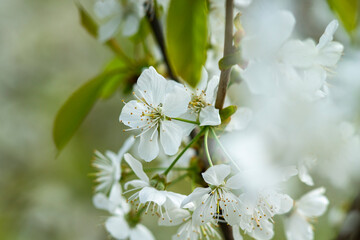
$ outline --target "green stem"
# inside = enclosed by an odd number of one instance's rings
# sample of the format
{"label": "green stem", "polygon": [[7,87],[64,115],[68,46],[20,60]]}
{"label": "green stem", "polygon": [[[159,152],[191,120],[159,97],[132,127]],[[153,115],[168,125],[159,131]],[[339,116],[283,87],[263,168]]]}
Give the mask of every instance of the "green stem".
{"label": "green stem", "polygon": [[[162,167],[155,167],[153,168],[146,168],[145,167],[144,172],[148,172],[159,171],[165,170],[168,168]],[[192,170],[192,168],[178,167],[174,167],[173,170],[178,171],[187,171]]]}
{"label": "green stem", "polygon": [[209,151],[208,144],[208,140],[209,128],[207,127],[205,132],[204,141],[204,145],[206,153],[207,158],[209,163],[210,168],[211,167],[213,166],[211,158]]}
{"label": "green stem", "polygon": [[174,166],[176,163],[180,158],[186,151],[190,146],[199,140],[199,139],[202,135],[206,129],[207,128],[202,128],[200,131],[189,143],[177,156],[173,161],[169,167],[164,171],[163,175],[165,175],[166,176]]}
{"label": "green stem", "polygon": [[198,122],[185,119],[179,118],[171,118],[171,119],[184,122],[193,124],[198,125],[200,125],[200,123]]}
{"label": "green stem", "polygon": [[227,152],[225,148],[220,141],[213,128],[210,128],[211,131],[216,141],[222,150],[223,152],[230,161],[234,164],[236,168],[240,171],[240,167],[237,164],[231,157]]}
{"label": "green stem", "polygon": [[114,53],[115,52],[117,54],[126,61],[132,63],[133,63],[133,60],[128,57],[123,51],[120,46],[114,38],[109,39],[106,43],[106,45],[112,49]]}

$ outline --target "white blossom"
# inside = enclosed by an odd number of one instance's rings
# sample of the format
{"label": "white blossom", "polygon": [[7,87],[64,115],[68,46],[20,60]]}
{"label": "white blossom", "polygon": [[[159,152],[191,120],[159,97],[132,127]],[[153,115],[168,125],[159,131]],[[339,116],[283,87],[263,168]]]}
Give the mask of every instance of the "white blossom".
{"label": "white blossom", "polygon": [[123,240],[128,240],[126,239],[135,240],[141,239],[148,240],[155,240],[152,234],[146,227],[141,224],[137,222],[130,224],[131,218],[130,220],[126,218],[130,211],[130,207],[124,198],[121,193],[121,187],[119,183],[114,184],[110,193],[109,197],[102,193],[97,193],[93,198],[93,203],[96,208],[100,209],[105,210],[112,214],[105,222],[105,227],[112,237],[116,239]]}
{"label": "white blossom", "polygon": [[243,192],[238,198],[243,210],[239,222],[237,226],[244,230],[244,232],[256,239],[262,240],[271,239],[274,233],[273,228],[273,216],[286,213],[293,207],[293,200],[287,194],[281,193],[277,190],[279,183],[287,180],[298,173],[294,166],[278,169],[272,169],[269,166],[262,169],[257,169],[242,171],[233,177],[233,181],[237,183],[239,188],[241,188]]}
{"label": "white blossom", "polygon": [[100,42],[105,42],[114,36],[118,31],[121,27],[123,36],[130,36],[136,33],[139,27],[141,18],[145,15],[145,11],[143,5],[146,0],[135,1],[129,0],[124,4],[116,0],[96,0],[94,7],[94,11],[97,17],[101,19],[104,23],[100,25],[98,32],[98,37]]}
{"label": "white blossom", "polygon": [[151,232],[143,225],[138,223],[133,227],[128,224],[123,214],[118,214],[111,217],[106,220],[105,226],[107,230],[111,235],[113,237],[116,239],[123,240],[140,240],[138,239],[145,240],[155,240],[155,239]]}
{"label": "white blossom", "polygon": [[208,74],[204,67],[202,70],[201,79],[195,90],[191,94],[191,101],[189,101],[189,112],[186,116],[193,115],[192,119],[197,120],[198,118],[201,127],[206,125],[213,126],[220,125],[221,121],[219,113],[219,110],[215,108],[216,93],[218,88],[219,80],[219,76],[214,76],[208,80]]}
{"label": "white blossom", "polygon": [[168,212],[164,219],[159,219],[159,226],[174,226],[181,225],[178,229],[176,234],[172,236],[172,240],[193,240],[204,239],[208,240],[215,239],[220,239],[219,233],[215,230],[213,222],[208,222],[205,224],[196,224],[192,219],[192,213],[194,209],[194,205],[190,204],[186,207],[190,209],[185,209],[176,207],[169,211]]}
{"label": "white blossom", "polygon": [[241,206],[237,197],[232,191],[233,189],[237,189],[239,185],[234,179],[234,177],[229,178],[226,182],[225,178],[229,176],[231,171],[230,166],[224,164],[220,164],[209,168],[206,172],[202,173],[205,182],[209,184],[209,188],[204,188],[198,187],[182,202],[181,206],[185,206],[189,203],[193,202],[197,206],[193,213],[192,217],[195,224],[204,224],[215,219],[216,222],[223,219],[231,225],[238,223],[240,219],[242,212]]}
{"label": "white blossom", "polygon": [[313,218],[318,217],[324,214],[326,210],[329,203],[328,199],[324,196],[325,190],[324,188],[318,188],[311,191],[301,197],[295,204],[294,211],[290,217],[285,220],[285,229],[286,235],[288,240],[310,240],[314,239],[313,229],[310,223],[309,223]]}
{"label": "white blossom", "polygon": [[95,192],[102,192],[107,193],[113,185],[119,181],[121,177],[121,163],[123,156],[132,146],[134,142],[134,138],[130,136],[124,143],[118,152],[119,153],[115,153],[111,151],[106,151],[104,155],[98,151],[95,151],[95,158],[92,165],[99,171],[95,173],[96,177],[96,182],[99,184],[95,188]]}
{"label": "white blossom", "polygon": [[125,212],[129,212],[130,208],[128,204],[124,198],[122,196],[122,191],[121,186],[119,183],[115,183],[112,187],[110,192],[108,196],[103,193],[96,193],[93,197],[93,203],[95,207],[99,209],[106,210],[111,213],[115,213],[114,212],[119,210],[120,209]]}
{"label": "white blossom", "polygon": [[[326,84],[327,72],[336,65],[343,51],[343,46],[339,43],[332,41],[334,32],[337,28],[338,24],[336,20],[332,21],[328,26],[316,46],[313,40],[288,40],[295,24],[295,20],[293,16],[290,12],[276,10],[270,14],[265,13],[263,17],[258,21],[251,19],[251,13],[244,20],[244,26],[246,34],[242,41],[243,57],[250,62],[248,64],[242,75],[252,92],[256,94],[271,95],[279,94],[283,95],[290,94],[294,94],[312,100],[326,95],[328,91]],[[269,29],[268,25],[275,26]],[[254,24],[258,24],[256,28]]]}
{"label": "white blossom", "polygon": [[185,196],[180,194],[163,190],[161,188],[166,188],[163,185],[159,190],[159,186],[153,186],[145,172],[143,170],[142,164],[132,156],[128,153],[124,155],[125,162],[126,161],[139,179],[132,180],[124,184],[125,189],[128,189],[129,186],[133,186],[134,188],[124,193],[136,191],[128,199],[131,203],[136,204],[138,208],[142,207],[146,207],[145,213],[146,215],[149,211],[157,215],[163,219],[169,207],[178,206],[184,200]]}
{"label": "white blossom", "polygon": [[148,69],[144,70],[138,79],[134,94],[138,100],[132,100],[125,104],[118,120],[131,128],[127,130],[137,130],[141,131],[140,135],[139,153],[140,157],[147,161],[153,160],[159,153],[159,140],[164,152],[168,155],[173,155],[178,151],[184,132],[179,123],[181,121],[172,120],[171,118],[179,117],[186,112],[190,98],[183,85],[177,83],[171,80],[168,81],[156,72],[155,68],[151,67]]}
{"label": "white blossom", "polygon": [[299,179],[306,184],[313,187],[314,183],[313,179],[309,173],[309,169],[311,169],[315,164],[317,159],[313,156],[307,156],[299,161],[298,168],[299,174]]}

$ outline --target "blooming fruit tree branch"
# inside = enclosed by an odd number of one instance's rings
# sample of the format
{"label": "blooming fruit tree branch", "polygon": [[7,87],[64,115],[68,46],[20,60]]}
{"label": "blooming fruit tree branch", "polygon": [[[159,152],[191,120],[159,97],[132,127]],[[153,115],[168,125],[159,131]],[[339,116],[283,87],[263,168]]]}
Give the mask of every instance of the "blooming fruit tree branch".
{"label": "blooming fruit tree branch", "polygon": [[[104,227],[114,239],[147,240],[160,239],[158,227],[178,226],[176,232],[162,239],[194,240],[201,239],[243,239],[244,234],[259,240],[275,239],[278,234],[284,234],[288,240],[314,240],[314,220],[326,213],[330,201],[325,195],[325,187],[315,186],[327,179],[334,185],[347,185],[357,174],[350,174],[360,146],[360,141],[353,124],[346,121],[337,101],[332,101],[331,79],[344,50],[344,45],[333,39],[339,24],[337,20],[330,21],[318,41],[292,38],[296,20],[292,13],[269,1],[253,0],[140,0],[96,0],[92,15],[80,7],[82,24],[91,34],[115,52],[115,57],[105,68],[103,73],[91,80],[72,95],[58,113],[54,129],[54,140],[60,152],[97,100],[109,98],[119,89],[124,90],[119,119],[125,140],[118,151],[95,152],[93,163],[96,183],[93,201],[95,207],[108,212]],[[339,157],[348,163],[340,182],[332,176],[346,164],[339,165]],[[275,218],[283,220],[285,232],[280,233],[274,229]],[[156,224],[145,226],[142,221],[145,217],[155,219]],[[304,184],[315,189],[303,191]]]}

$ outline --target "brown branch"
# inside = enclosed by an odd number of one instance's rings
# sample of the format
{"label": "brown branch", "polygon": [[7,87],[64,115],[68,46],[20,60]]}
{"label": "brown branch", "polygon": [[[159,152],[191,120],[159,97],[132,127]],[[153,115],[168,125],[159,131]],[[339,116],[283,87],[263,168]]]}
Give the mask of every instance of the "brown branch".
{"label": "brown branch", "polygon": [[[233,9],[234,5],[233,0],[226,0],[226,15],[225,24],[224,47],[224,57],[231,54],[233,51]],[[231,68],[221,71],[220,79],[217,94],[215,106],[216,108],[221,110],[223,107],[225,99],[227,89],[230,77]],[[232,232],[232,227],[225,223],[220,223],[219,225],[225,240],[234,240]]]}
{"label": "brown branch", "polygon": [[144,3],[144,5],[146,12],[146,17],[148,20],[155,37],[156,40],[161,51],[163,58],[164,61],[167,67],[168,73],[171,79],[178,81],[178,80],[174,73],[172,69],[167,55],[165,42],[163,33],[162,28],[158,19],[156,15],[156,10],[154,6],[153,1],[149,0]]}
{"label": "brown branch", "polygon": [[[234,8],[233,0],[226,0],[226,12],[225,27],[224,48],[224,57],[231,54],[233,51],[233,43],[232,45],[233,39],[233,6]],[[218,88],[217,96],[215,106],[218,109],[222,109],[224,104],[227,88],[229,82],[230,76],[231,68],[227,68],[229,69],[223,70],[221,71],[220,80]]]}

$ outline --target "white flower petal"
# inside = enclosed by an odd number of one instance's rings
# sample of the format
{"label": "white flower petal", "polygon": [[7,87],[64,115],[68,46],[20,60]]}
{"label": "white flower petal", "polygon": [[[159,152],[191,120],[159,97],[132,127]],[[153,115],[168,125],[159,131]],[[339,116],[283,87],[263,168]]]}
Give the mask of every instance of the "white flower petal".
{"label": "white flower petal", "polygon": [[242,188],[245,183],[244,182],[245,179],[244,178],[242,173],[241,172],[229,178],[226,182],[225,186],[232,189],[238,189]]}
{"label": "white flower petal", "polygon": [[131,186],[135,188],[141,188],[149,186],[149,183],[141,180],[135,179],[136,180],[132,180],[125,183],[124,188],[127,189],[128,189],[129,186]]}
{"label": "white flower petal", "polygon": [[165,192],[167,199],[167,200],[166,204],[172,208],[177,207],[175,208],[179,208],[181,204],[187,196],[177,193],[166,191]]}
{"label": "white flower petal", "polygon": [[157,71],[152,67],[147,68],[149,69],[144,70],[138,78],[136,88],[139,95],[145,99],[148,104],[153,104],[151,105],[158,106],[161,102],[163,104],[166,93],[166,89],[167,81],[164,77],[157,73]]}
{"label": "white flower petal", "polygon": [[309,192],[303,196],[296,202],[297,210],[300,213],[307,217],[317,217],[323,215],[326,210],[329,203],[329,201],[325,195],[324,197],[325,189],[325,188],[321,187],[323,188],[318,188]]}
{"label": "white flower petal", "polygon": [[175,226],[180,224],[184,222],[183,220],[188,218],[191,216],[189,211],[184,209],[179,208],[175,208],[170,210],[165,214],[164,213],[164,218],[159,218],[158,223],[161,226]]}
{"label": "white flower petal", "polygon": [[321,36],[319,40],[319,45],[318,43],[317,48],[322,48],[324,47],[333,40],[333,36],[338,27],[339,24],[337,20],[334,20],[330,22],[326,28],[325,31],[322,36]]}
{"label": "white flower petal", "polygon": [[259,227],[255,227],[255,230],[249,235],[256,239],[261,240],[267,240],[272,239],[274,235],[273,224],[268,221],[262,221],[261,228]]}
{"label": "white flower petal", "polygon": [[213,76],[209,81],[205,92],[205,96],[206,102],[211,103],[209,104],[214,104],[216,99],[216,97],[219,81],[219,76]]}
{"label": "white flower petal", "polygon": [[125,239],[129,237],[130,235],[130,228],[128,224],[124,218],[120,216],[115,216],[108,218],[105,224],[105,226],[107,230],[114,238],[121,239]]}
{"label": "white flower petal", "polygon": [[274,93],[277,88],[278,88],[279,84],[277,80],[277,75],[275,67],[273,64],[265,63],[260,62],[250,61],[246,69],[243,71],[242,76],[249,88],[252,93],[257,94],[262,94],[266,95]]}
{"label": "white flower petal", "polygon": [[144,133],[140,136],[140,141],[138,149],[139,153],[139,156],[146,161],[149,162],[156,158],[157,157],[159,153],[158,138],[158,130],[153,128]]}
{"label": "white flower petal", "polygon": [[214,196],[209,196],[200,204],[197,207],[193,213],[192,217],[193,221],[193,223],[197,225],[201,225],[206,223],[212,221],[214,216],[215,216],[217,207],[217,201]]}
{"label": "white flower petal", "polygon": [[[189,136],[189,135],[191,132],[196,126],[197,125],[181,121],[175,120],[173,119],[172,121],[176,122],[176,124],[180,126],[183,132],[183,136]],[[192,121],[196,121],[197,116],[194,114],[193,114],[192,110],[189,109],[187,112],[179,116],[179,118],[188,120]]]}
{"label": "white flower petal", "polygon": [[149,179],[145,172],[143,170],[142,164],[130,154],[128,153],[127,152],[124,156],[125,161],[127,162],[138,178],[145,182],[149,182]]}
{"label": "white flower petal", "polygon": [[120,202],[120,200],[122,197],[122,190],[121,186],[119,182],[115,182],[117,183],[114,183],[110,191],[109,198],[110,201],[116,202]]}
{"label": "white flower petal", "polygon": [[200,122],[200,126],[206,126],[204,125],[212,126],[216,126],[220,124],[221,123],[221,119],[219,113],[219,109],[217,109],[213,106],[208,106],[202,109],[201,109],[199,117]]}
{"label": "white flower petal", "polygon": [[110,17],[116,14],[120,14],[120,6],[118,1],[114,0],[99,0],[95,2],[94,7],[94,12],[97,17],[101,19],[103,19],[109,17]]}
{"label": "white flower petal", "polygon": [[313,186],[314,184],[313,180],[308,171],[307,167],[303,164],[302,164],[298,167],[299,173],[299,179],[306,184],[310,186]]}
{"label": "white flower petal", "polygon": [[167,192],[158,190],[152,187],[146,187],[139,191],[139,197],[140,203],[153,202],[159,205],[160,206],[164,204],[166,200],[166,193]]}
{"label": "white flower petal", "polygon": [[318,63],[323,66],[332,67],[334,67],[337,63],[342,55],[343,51],[344,51],[344,47],[341,43],[335,42],[331,42],[322,48],[317,59]]}
{"label": "white flower petal", "polygon": [[309,40],[302,41],[298,40],[293,40],[287,41],[281,49],[280,54],[281,57],[284,62],[293,66],[301,68],[306,68],[310,67],[314,64],[314,60],[315,60],[318,53],[315,43],[313,40],[309,39]]}
{"label": "white flower petal", "polygon": [[286,236],[288,240],[310,240],[314,239],[314,234],[312,228],[312,227],[303,217],[298,214],[294,213],[288,218],[284,221],[285,229]]}
{"label": "white flower petal", "polygon": [[139,27],[140,21],[138,17],[133,15],[134,14],[131,14],[127,16],[124,22],[122,28],[123,26],[122,32],[125,37],[134,35],[138,31]]}
{"label": "white flower petal", "polygon": [[135,129],[137,128],[141,129],[142,127],[146,125],[147,124],[143,122],[145,121],[141,121],[142,117],[142,113],[146,111],[147,109],[143,104],[136,100],[132,100],[125,104],[125,105],[122,109],[121,113],[119,117],[119,121],[128,126]]}
{"label": "white flower petal", "polygon": [[224,183],[225,178],[229,175],[231,171],[230,166],[223,164],[219,164],[221,165],[216,165],[206,170],[202,175],[206,183],[210,184],[211,185],[218,186]]}
{"label": "white flower petal", "polygon": [[[295,24],[295,19],[292,13],[288,11],[272,11],[271,14],[267,13],[259,21],[253,22],[253,26],[247,26],[246,21],[244,27],[247,32],[246,36],[242,39],[241,43],[242,49],[242,54],[245,59],[248,60],[267,55],[272,54],[277,51],[284,42],[288,39],[292,32],[293,28]],[[253,17],[250,13],[249,17]],[[270,29],[269,26],[273,26]]]}
{"label": "white flower petal", "polygon": [[173,155],[177,153],[183,136],[183,132],[181,128],[176,122],[172,121],[162,121],[160,125],[160,141],[164,150],[165,154],[169,155]]}
{"label": "white flower petal", "polygon": [[205,67],[202,67],[201,77],[199,82],[197,86],[197,88],[199,92],[207,90],[206,89],[206,88],[208,81],[208,73]]}
{"label": "white flower petal", "polygon": [[116,16],[112,18],[104,24],[100,25],[99,29],[98,30],[98,38],[100,42],[104,43],[115,35],[118,29],[119,25],[121,21],[121,17],[120,16]]}
{"label": "white flower petal", "polygon": [[242,130],[246,128],[250,122],[252,118],[253,114],[252,110],[250,108],[242,107],[240,108],[238,108],[236,112],[231,116],[231,120],[230,122],[226,127],[226,131],[231,131]]}
{"label": "white flower petal", "polygon": [[289,212],[293,206],[294,201],[293,200],[291,197],[286,194],[279,194],[280,200],[280,205],[277,214],[283,214]]}
{"label": "white flower petal", "polygon": [[166,95],[163,106],[163,112],[166,116],[171,117],[178,117],[183,114],[188,110],[188,105],[191,99],[189,93],[186,91],[184,86],[179,84],[174,85],[171,80],[170,82],[169,80],[168,85],[172,85]]}
{"label": "white flower petal", "polygon": [[101,193],[98,193],[93,196],[93,204],[97,209],[108,210],[109,201],[105,194]]}
{"label": "white flower petal", "polygon": [[209,188],[205,188],[197,187],[199,188],[195,188],[192,193],[185,198],[181,204],[181,208],[187,208],[187,205],[192,202],[196,202],[201,201],[201,197],[208,194],[212,190]]}
{"label": "white flower petal", "polygon": [[135,228],[131,229],[130,236],[130,240],[155,240],[154,236],[153,235],[148,228],[141,224],[137,224]]}
{"label": "white flower petal", "polygon": [[235,0],[234,3],[235,7],[240,8],[246,7],[250,5],[252,1],[253,0]]}

